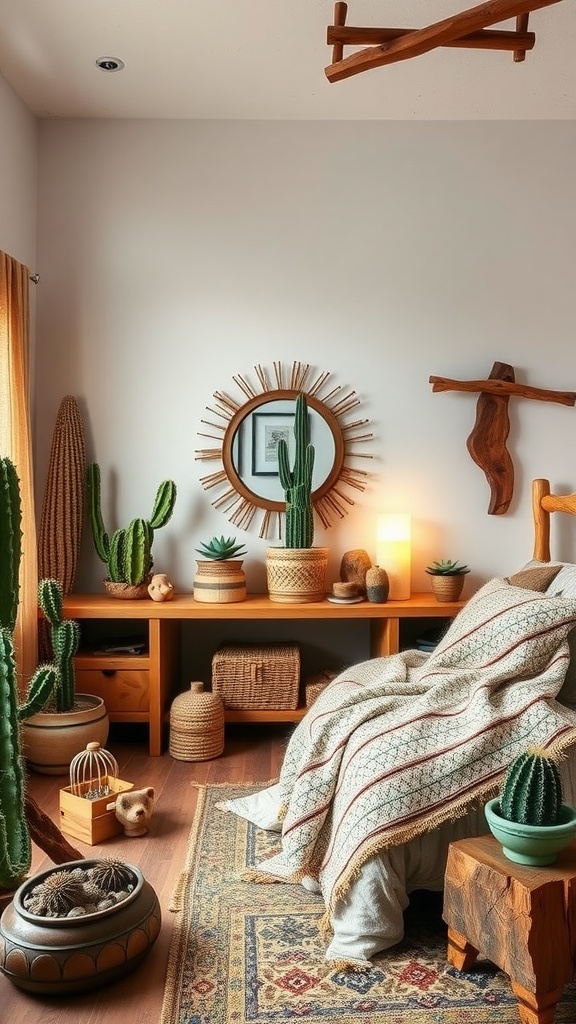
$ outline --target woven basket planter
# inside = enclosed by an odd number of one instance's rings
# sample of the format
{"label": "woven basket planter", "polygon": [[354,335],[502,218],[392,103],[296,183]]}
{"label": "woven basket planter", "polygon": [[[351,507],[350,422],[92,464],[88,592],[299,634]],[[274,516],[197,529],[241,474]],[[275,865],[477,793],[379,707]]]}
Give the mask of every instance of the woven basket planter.
{"label": "woven basket planter", "polygon": [[104,586],[109,595],[117,599],[132,600],[149,598],[148,588],[151,578],[151,573],[141,584],[134,585],[124,582],[117,582],[106,579],[104,582]]}
{"label": "woven basket planter", "polygon": [[242,566],[242,560],[229,559],[220,561],[214,560],[197,560],[197,571],[194,578],[193,589],[194,600],[206,603],[227,603],[243,601],[247,597],[246,576]]}
{"label": "woven basket planter", "polygon": [[267,582],[270,600],[281,603],[304,603],[324,600],[326,587],[325,581],[328,563],[329,549],[324,547],[313,547],[311,548],[268,548],[266,556]]}
{"label": "woven basket planter", "polygon": [[465,578],[465,574],[458,574],[454,575],[431,575],[431,584],[432,590],[436,598],[440,602],[448,602],[457,601],[460,597],[464,586]]}

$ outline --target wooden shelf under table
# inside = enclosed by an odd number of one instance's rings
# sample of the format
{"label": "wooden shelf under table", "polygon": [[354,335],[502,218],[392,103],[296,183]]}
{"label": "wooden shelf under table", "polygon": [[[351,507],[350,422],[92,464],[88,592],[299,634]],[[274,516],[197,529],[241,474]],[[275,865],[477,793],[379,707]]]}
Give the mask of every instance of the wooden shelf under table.
{"label": "wooden shelf under table", "polygon": [[[169,602],[115,599],[105,594],[69,594],[64,601],[64,612],[67,617],[79,620],[144,620],[148,623],[148,653],[144,656],[119,657],[111,654],[79,655],[76,664],[80,682],[87,692],[91,682],[101,695],[110,694],[112,709],[109,713],[111,721],[143,721],[149,724],[151,757],[161,755],[163,725],[170,705],[179,657],[179,625],[185,621],[218,620],[296,621],[329,620],[370,620],[370,657],[396,654],[400,648],[400,622],[405,619],[453,618],[465,602],[440,602],[430,593],[417,593],[408,600],[379,603],[335,604],[327,600],[318,602],[287,604],[271,601],[267,595],[249,595],[244,601],[232,603],[205,603],[195,601],[192,594],[178,594]],[[305,707],[295,711],[269,710],[227,710],[227,722],[297,722],[305,713]],[[122,686],[114,687],[115,673],[125,669]]]}

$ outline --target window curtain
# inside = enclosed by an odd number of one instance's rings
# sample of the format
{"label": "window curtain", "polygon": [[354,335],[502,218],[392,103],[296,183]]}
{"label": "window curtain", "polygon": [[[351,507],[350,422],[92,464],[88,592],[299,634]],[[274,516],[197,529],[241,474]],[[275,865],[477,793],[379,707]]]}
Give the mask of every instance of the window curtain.
{"label": "window curtain", "polygon": [[9,457],[15,465],[20,483],[22,511],[22,559],[20,573],[20,602],[14,640],[16,652],[20,689],[24,689],[37,664],[37,587],[38,579],[31,434],[30,395],[29,269],[0,250],[0,455]]}

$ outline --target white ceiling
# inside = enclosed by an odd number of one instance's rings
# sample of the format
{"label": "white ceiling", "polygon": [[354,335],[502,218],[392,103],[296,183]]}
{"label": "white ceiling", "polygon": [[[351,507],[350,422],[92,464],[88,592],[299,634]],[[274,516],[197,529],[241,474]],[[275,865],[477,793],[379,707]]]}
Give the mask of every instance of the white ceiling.
{"label": "white ceiling", "polygon": [[[529,29],[536,32],[536,44],[523,63],[514,63],[510,52],[446,48],[330,84],[323,71],[332,59],[325,32],[333,17],[333,0],[0,0],[0,72],[37,117],[280,119],[576,119],[576,0],[565,0],[531,14]],[[419,28],[474,6],[475,0],[349,0],[347,25]],[[126,63],[123,72],[103,73],[94,63],[101,56],[119,57]],[[514,28],[513,21],[497,27]]]}

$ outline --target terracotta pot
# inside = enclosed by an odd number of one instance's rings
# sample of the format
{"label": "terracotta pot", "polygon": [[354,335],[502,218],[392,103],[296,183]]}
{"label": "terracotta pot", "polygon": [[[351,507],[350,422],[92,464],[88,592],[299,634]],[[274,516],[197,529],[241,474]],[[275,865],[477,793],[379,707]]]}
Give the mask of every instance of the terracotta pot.
{"label": "terracotta pot", "polygon": [[68,773],[71,760],[79,752],[86,749],[88,743],[96,741],[104,748],[108,736],[109,728],[109,719],[103,700],[96,696],[76,693],[76,708],[70,712],[58,712],[42,711],[21,722],[23,753],[31,769],[42,774],[63,775]]}
{"label": "terracotta pot", "polygon": [[79,860],[54,867],[27,880],[16,891],[13,901],[4,911],[0,919],[0,971],[19,988],[38,994],[69,994],[91,990],[115,981],[136,967],[150,950],[160,932],[161,912],[156,894],[137,867],[127,865],[134,877],[135,887],[126,899],[112,907],[79,917],[53,918],[29,914],[22,902],[33,888],[57,870],[89,867],[97,861]]}
{"label": "terracotta pot", "polygon": [[269,597],[271,601],[282,603],[304,603],[324,600],[326,587],[325,581],[328,563],[329,549],[324,547],[313,547],[311,548],[268,548],[266,556],[267,577]]}
{"label": "terracotta pot", "polygon": [[197,571],[194,578],[193,587],[193,596],[195,601],[207,603],[229,603],[243,601],[247,596],[246,579],[242,560],[229,559],[220,561],[216,560],[197,560]]}

